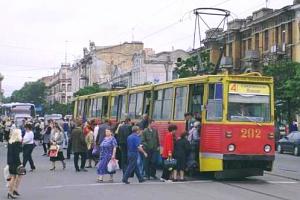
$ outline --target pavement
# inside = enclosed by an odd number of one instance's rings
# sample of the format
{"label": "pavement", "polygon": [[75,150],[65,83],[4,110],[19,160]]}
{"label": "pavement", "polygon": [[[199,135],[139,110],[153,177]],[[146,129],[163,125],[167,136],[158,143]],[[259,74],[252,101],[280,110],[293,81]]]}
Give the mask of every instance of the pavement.
{"label": "pavement", "polygon": [[[263,176],[247,178],[242,180],[228,181],[215,181],[217,180],[202,177],[185,182],[166,183],[155,180],[146,181],[145,183],[139,183],[135,178],[128,180],[132,183],[128,185],[121,183],[122,172],[118,171],[114,178],[113,184],[108,182],[100,183],[96,183],[96,168],[88,169],[88,172],[82,172],[76,173],[73,164],[73,160],[67,160],[67,166],[66,171],[62,169],[61,163],[57,163],[55,172],[49,170],[51,165],[48,157],[42,156],[42,147],[37,147],[34,151],[33,157],[37,168],[35,172],[30,172],[23,177],[19,191],[22,195],[17,199],[28,200],[66,200],[70,199],[75,200],[82,200],[86,199],[90,200],[107,199],[111,200],[118,199],[130,200],[141,199],[145,200],[162,199],[180,200],[185,199],[194,200],[198,199],[209,200],[266,200],[270,199],[291,200],[298,200],[300,195],[300,172],[299,168],[300,164],[300,157],[296,157],[291,155],[276,155],[276,159],[273,172],[267,174]],[[2,170],[6,163],[6,148],[0,142],[0,166],[1,170],[0,195],[0,200],[6,199],[7,189],[4,184]],[[161,175],[160,170],[157,175]]]}

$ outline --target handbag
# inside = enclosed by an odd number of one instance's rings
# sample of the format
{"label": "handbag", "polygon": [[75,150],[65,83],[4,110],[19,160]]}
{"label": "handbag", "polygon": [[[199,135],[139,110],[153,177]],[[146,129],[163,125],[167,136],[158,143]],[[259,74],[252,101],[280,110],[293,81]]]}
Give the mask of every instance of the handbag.
{"label": "handbag", "polygon": [[94,145],[92,152],[92,155],[95,156],[100,154],[100,147],[98,145]]}
{"label": "handbag", "polygon": [[51,145],[49,149],[49,157],[57,157],[58,155],[59,150],[59,146],[57,145]]}
{"label": "handbag", "polygon": [[20,175],[26,175],[26,168],[22,165],[20,165],[17,169],[17,174]]}
{"label": "handbag", "polygon": [[170,157],[165,160],[164,161],[164,168],[170,171],[171,171],[175,168],[177,164],[177,160],[173,158]]}

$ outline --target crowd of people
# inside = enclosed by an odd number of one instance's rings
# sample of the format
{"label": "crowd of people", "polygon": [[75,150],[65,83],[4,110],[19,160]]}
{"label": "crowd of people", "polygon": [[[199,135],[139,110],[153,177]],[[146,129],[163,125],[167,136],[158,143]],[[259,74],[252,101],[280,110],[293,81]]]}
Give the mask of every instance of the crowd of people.
{"label": "crowd of people", "polygon": [[[123,173],[122,183],[129,184],[129,178],[135,174],[139,182],[152,179],[158,179],[156,172],[158,167],[162,167],[163,171],[160,181],[185,181],[185,172],[187,168],[196,168],[199,162],[197,161],[199,149],[200,131],[200,119],[195,120],[191,113],[186,113],[185,118],[186,122],[185,131],[179,132],[176,124],[169,124],[167,133],[160,133],[155,127],[155,122],[145,114],[140,122],[133,122],[128,118],[116,124],[111,123],[108,119],[94,119],[89,121],[82,118],[71,120],[56,121],[32,120],[24,119],[22,125],[17,127],[12,120],[2,120],[0,128],[0,142],[6,141],[8,150],[7,153],[7,163],[9,170],[9,185],[8,198],[14,199],[19,195],[18,190],[23,172],[20,173],[21,168],[26,169],[26,164],[29,162],[31,172],[37,169],[32,156],[35,147],[41,145],[44,151],[43,156],[48,156],[51,164],[48,170],[55,171],[57,161],[61,162],[63,171],[66,167],[65,159],[69,159],[73,156],[74,166],[75,172],[87,172],[87,169],[95,167],[97,175],[97,182],[101,183],[105,181],[113,182],[113,176],[117,169],[121,168]],[[23,158],[21,162],[20,155],[22,152]],[[66,158],[64,156],[64,150],[66,150]],[[160,137],[163,134],[164,138]]]}

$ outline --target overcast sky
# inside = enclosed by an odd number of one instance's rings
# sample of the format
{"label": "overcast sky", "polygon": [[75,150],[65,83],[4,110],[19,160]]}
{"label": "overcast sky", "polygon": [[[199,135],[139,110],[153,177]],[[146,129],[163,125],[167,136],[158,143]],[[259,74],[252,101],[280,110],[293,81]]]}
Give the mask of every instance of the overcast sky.
{"label": "overcast sky", "polygon": [[[88,46],[90,40],[94,41],[96,46],[113,45],[129,41],[143,41],[146,48],[153,48],[156,52],[163,51],[168,51],[173,48],[187,50],[193,46],[194,16],[190,11],[198,7],[217,7],[226,9],[232,12],[231,20],[235,18],[244,18],[252,14],[252,12],[266,6],[266,0],[151,0],[27,0],[0,0],[0,71],[5,77],[3,84],[5,96],[11,95],[12,91],[21,88],[25,81],[34,81],[43,76],[53,74],[65,60],[65,49],[67,49],[67,61],[71,63],[82,56],[82,48]],[[277,9],[292,4],[294,0],[269,0],[268,7]],[[217,26],[221,18],[202,17],[208,21],[211,27]],[[201,27],[203,33],[207,29],[202,22]]]}

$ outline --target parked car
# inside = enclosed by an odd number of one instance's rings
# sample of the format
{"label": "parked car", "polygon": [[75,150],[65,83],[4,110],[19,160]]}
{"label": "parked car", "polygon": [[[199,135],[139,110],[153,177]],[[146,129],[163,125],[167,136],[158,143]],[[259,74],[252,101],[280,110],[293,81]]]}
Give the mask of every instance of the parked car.
{"label": "parked car", "polygon": [[284,152],[288,153],[292,153],[296,156],[299,156],[300,154],[300,132],[298,131],[293,131],[288,135],[284,137],[278,141],[277,151],[280,153],[284,153]]}

